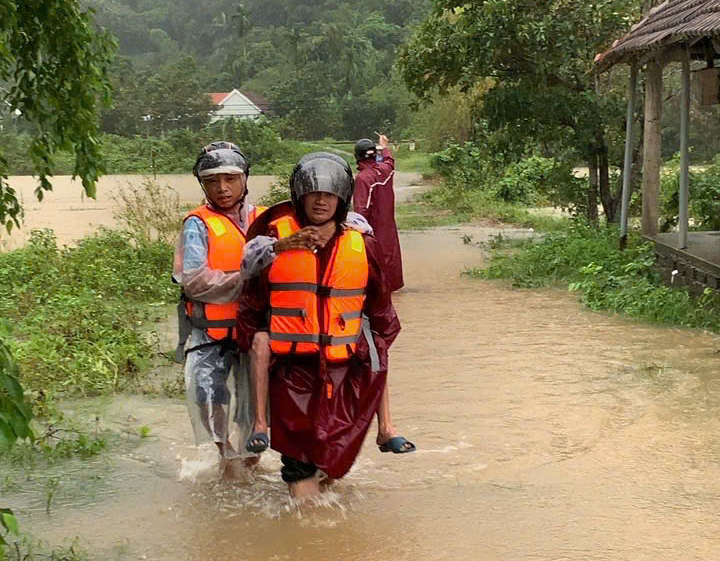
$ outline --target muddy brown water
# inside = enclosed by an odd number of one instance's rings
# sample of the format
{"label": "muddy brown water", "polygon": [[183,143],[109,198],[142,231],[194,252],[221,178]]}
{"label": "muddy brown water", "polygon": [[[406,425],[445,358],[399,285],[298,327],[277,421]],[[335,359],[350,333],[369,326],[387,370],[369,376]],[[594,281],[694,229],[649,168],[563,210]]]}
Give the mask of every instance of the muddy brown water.
{"label": "muddy brown water", "polygon": [[[22,227],[8,236],[4,230],[0,230],[0,251],[20,247],[28,240],[33,229],[49,228],[54,230],[59,244],[68,244],[95,231],[100,226],[112,228],[119,226],[114,216],[117,204],[115,199],[120,189],[141,185],[150,178],[162,186],[169,186],[178,194],[181,204],[199,204],[203,197],[198,183],[191,174],[167,174],[154,177],[138,175],[105,175],[98,181],[96,198],[92,199],[84,195],[80,181],[67,176],[58,176],[50,178],[54,190],[44,193],[43,202],[38,202],[34,193],[39,181],[31,176],[11,176],[8,180],[11,187],[15,189],[24,207],[25,217]],[[424,188],[421,174],[398,171],[395,180],[395,186],[398,202],[405,201]],[[277,177],[250,175],[248,182],[248,200],[253,203],[266,194]]]}
{"label": "muddy brown water", "polygon": [[[212,450],[194,447],[182,401],[134,396],[75,403],[75,414],[90,419],[99,416],[101,425],[132,434],[141,426],[151,427],[150,437],[115,447],[108,457],[64,467],[49,516],[46,512],[42,485],[23,484],[1,496],[0,501],[13,506],[24,528],[54,545],[77,536],[83,547],[97,559],[205,560],[438,560],[520,561],[711,560],[720,558],[720,380],[718,336],[698,331],[655,327],[585,310],[572,295],[560,290],[513,290],[500,283],[460,277],[462,268],[482,266],[486,255],[476,246],[462,243],[463,234],[477,242],[499,232],[491,227],[460,227],[402,234],[407,287],[394,298],[404,328],[391,352],[391,396],[395,425],[420,448],[412,455],[381,454],[373,443],[374,426],[353,469],[317,507],[295,510],[288,502],[275,453],[265,454],[260,467],[243,481],[219,482]],[[526,235],[508,228],[505,235]]]}

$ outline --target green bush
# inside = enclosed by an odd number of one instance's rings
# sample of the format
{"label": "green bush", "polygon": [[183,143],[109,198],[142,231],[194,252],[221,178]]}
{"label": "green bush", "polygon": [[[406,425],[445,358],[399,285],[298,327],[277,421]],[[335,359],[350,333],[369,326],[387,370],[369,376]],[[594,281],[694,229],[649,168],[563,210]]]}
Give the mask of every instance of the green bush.
{"label": "green bush", "polygon": [[565,282],[572,282],[580,279],[579,269],[590,262],[604,261],[613,251],[613,246],[617,248],[617,238],[613,238],[608,231],[592,228],[580,220],[569,222],[566,228],[545,235],[540,242],[531,239],[515,242],[510,251],[505,251],[507,245],[501,244],[501,249],[494,250],[491,263],[484,275],[488,278],[511,278],[515,287],[526,288],[544,286]]}
{"label": "green bush", "polygon": [[485,191],[492,198],[510,203],[533,205],[550,203],[563,208],[574,208],[579,205],[578,192],[585,196],[585,181],[574,177],[570,162],[538,156],[531,156],[506,165],[502,163],[503,154],[497,157],[489,153],[487,149],[476,143],[467,142],[462,145],[451,145],[446,149],[431,156],[430,165],[447,184],[457,189],[469,191]]}
{"label": "green bush", "polygon": [[414,203],[409,203],[398,207],[399,226],[403,228],[411,228],[419,225],[423,227],[483,219],[506,222],[521,226],[553,231],[564,228],[567,218],[548,215],[538,212],[519,204],[506,202],[495,198],[490,191],[467,189],[451,184],[444,184],[439,187],[424,192],[417,196]]}
{"label": "green bush", "polygon": [[[9,173],[16,175],[29,175],[35,173],[35,169],[31,159],[32,141],[31,137],[27,134],[22,133],[18,134],[0,133],[0,155],[7,157],[9,168]],[[53,159],[55,173],[59,175],[69,175],[73,173],[74,169],[74,156],[67,152],[59,151]]]}
{"label": "green bush", "polygon": [[7,320],[0,327],[11,336],[9,343],[21,368],[23,384],[30,390],[55,391],[71,394],[92,394],[112,391],[127,386],[147,364],[152,354],[149,344],[141,329],[143,324],[154,317],[148,304],[172,303],[177,300],[177,291],[169,281],[172,249],[167,243],[134,239],[129,234],[105,230],[84,239],[75,247],[58,248],[53,232],[33,231],[29,244],[23,249],[0,254],[0,316]]}
{"label": "green bush", "polygon": [[126,186],[120,186],[113,198],[117,205],[114,216],[127,232],[134,238],[146,241],[157,240],[170,244],[174,243],[181,228],[182,209],[179,195],[169,185],[162,185],[147,177],[140,186],[128,182]]}
{"label": "green bush", "polygon": [[[227,140],[236,143],[248,157],[252,166],[252,172],[258,174],[272,174],[290,165],[294,165],[301,156],[310,151],[303,142],[282,140],[275,125],[267,120],[232,119],[219,121],[197,131],[182,129],[173,130],[162,138],[142,136],[125,137],[112,134],[103,134],[101,138],[107,174],[159,174],[190,173],[201,148],[212,141]],[[23,175],[32,174],[34,170],[30,156],[30,136],[23,134],[0,134],[0,154],[8,154],[10,175]],[[73,173],[74,161],[71,154],[60,151],[55,159],[55,175],[68,175]]]}
{"label": "green bush", "polygon": [[287,165],[292,165],[307,151],[299,141],[283,141],[274,126],[270,121],[263,119],[256,121],[248,119],[230,119],[217,122],[209,126],[207,132],[209,140],[227,140],[237,144],[250,161],[253,173],[267,174],[274,173],[278,166]]}
{"label": "green bush", "polygon": [[463,145],[453,144],[442,151],[432,154],[430,158],[430,164],[437,174],[449,184],[469,189],[485,189],[495,175],[495,165],[484,150],[479,145],[466,141]]}
{"label": "green bush", "polygon": [[[195,156],[176,150],[168,139],[136,136],[131,138],[107,134],[103,138],[103,156],[106,160],[107,174],[143,174],[154,173],[158,174],[181,173],[189,173],[195,161]],[[198,143],[199,148],[203,145]]]}
{"label": "green bush", "polygon": [[19,381],[19,370],[14,358],[2,338],[0,338],[0,447],[10,447],[19,439],[33,438],[33,433],[30,426],[32,414],[30,409],[25,401],[24,391]]}
{"label": "green bush", "polygon": [[[711,164],[701,170],[689,171],[690,192],[688,210],[691,229],[704,231],[713,230],[720,230],[720,156],[714,159]],[[679,202],[680,155],[676,154],[664,167],[661,174],[661,194],[664,222],[661,229],[666,232],[678,224]]]}
{"label": "green bush", "polygon": [[267,206],[271,206],[277,203],[288,200],[291,198],[289,183],[291,171],[285,171],[284,173],[280,173],[275,181],[271,185],[267,194],[260,198],[258,202],[260,205]]}
{"label": "green bush", "polygon": [[504,169],[494,189],[495,197],[504,201],[532,205],[544,204],[550,202],[558,206],[568,207],[571,200],[570,193],[575,191],[586,182],[574,177],[572,167],[569,163],[550,158],[532,156],[509,165]]}
{"label": "green bush", "polygon": [[541,240],[526,240],[512,245],[504,244],[494,250],[490,266],[479,274],[485,278],[507,278],[512,280],[514,286],[527,288],[562,283],[580,294],[581,300],[592,309],[619,312],[648,321],[720,331],[720,296],[709,288],[701,298],[695,299],[684,289],[673,289],[663,285],[653,267],[654,257],[651,244],[643,242],[638,236],[631,236],[626,251],[617,249],[618,231],[614,228],[597,229],[575,220],[566,229],[545,235]]}

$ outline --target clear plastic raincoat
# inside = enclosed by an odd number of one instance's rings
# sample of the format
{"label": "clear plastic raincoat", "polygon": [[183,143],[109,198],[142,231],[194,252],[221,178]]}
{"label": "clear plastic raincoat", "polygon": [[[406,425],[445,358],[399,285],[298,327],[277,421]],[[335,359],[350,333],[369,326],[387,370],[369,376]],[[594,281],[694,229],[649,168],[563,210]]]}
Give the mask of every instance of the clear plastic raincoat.
{"label": "clear plastic raincoat", "polygon": [[[249,361],[246,354],[238,353],[234,342],[230,339],[219,341],[212,339],[204,329],[189,325],[187,321],[183,322],[184,306],[179,309],[181,340],[178,359],[184,355],[187,405],[197,444],[209,441],[228,444],[227,455],[244,451],[244,444],[252,428],[253,413],[249,397]],[[210,268],[208,264],[209,238],[207,228],[202,219],[192,216],[185,220],[174,258],[173,279],[181,286],[186,297],[193,301],[193,317],[202,317],[202,303],[224,303],[238,301],[245,276],[243,268],[237,271],[224,271]],[[236,216],[228,215],[244,235],[249,225],[249,216],[253,214],[253,206],[245,203]],[[254,256],[260,262],[273,258],[267,254],[273,249],[270,245],[255,250],[265,253],[263,257]]]}
{"label": "clear plastic raincoat", "polygon": [[[183,321],[184,307],[181,302],[180,315],[180,343],[177,359],[185,362],[186,401],[197,444],[209,441],[229,444],[228,451],[229,456],[246,455],[243,445],[252,432],[254,412],[250,398],[248,354],[238,352],[233,341],[218,342],[210,338],[203,329],[191,326]],[[240,271],[229,272],[213,269],[208,266],[209,237],[206,226],[200,218],[190,217],[185,222],[175,252],[173,272],[173,280],[181,285],[186,296],[195,302],[225,303],[239,301],[244,281],[262,272],[276,257],[274,250],[275,238],[267,236],[255,237],[245,245]],[[249,225],[249,216],[253,215],[253,205],[244,204],[237,216],[230,217],[245,234]],[[365,218],[356,213],[348,213],[347,225],[364,233],[373,233]],[[195,309],[200,316],[203,312]]]}

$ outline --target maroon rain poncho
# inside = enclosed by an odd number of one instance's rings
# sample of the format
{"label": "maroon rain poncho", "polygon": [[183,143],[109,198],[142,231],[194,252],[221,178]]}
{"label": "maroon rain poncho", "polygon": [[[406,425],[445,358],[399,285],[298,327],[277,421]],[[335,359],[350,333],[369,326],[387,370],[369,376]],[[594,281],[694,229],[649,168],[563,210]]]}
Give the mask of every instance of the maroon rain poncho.
{"label": "maroon rain poncho", "polygon": [[371,225],[381,249],[383,260],[385,278],[391,292],[404,287],[401,251],[395,219],[395,199],[393,183],[394,173],[394,159],[390,150],[385,147],[382,151],[383,161],[367,160],[358,162],[359,171],[355,177],[355,186],[353,198],[353,206],[355,211],[363,215]]}
{"label": "maroon rain poncho", "polygon": [[[308,464],[312,464],[332,478],[339,478],[346,474],[354,462],[382,396],[386,381],[388,364],[387,351],[400,330],[400,324],[390,299],[390,292],[384,280],[377,241],[371,236],[364,236],[368,257],[369,275],[363,312],[369,319],[380,361],[378,372],[371,372],[368,344],[362,333],[358,341],[355,355],[347,362],[328,362],[320,355],[272,355],[270,367],[269,390],[271,420],[271,447],[282,454]],[[254,332],[268,329],[267,324],[270,296],[267,268],[262,274],[247,281],[242,294],[238,316],[239,347],[246,352],[250,349]],[[339,232],[317,254],[319,265],[318,277],[322,279]],[[330,399],[326,392],[326,382],[331,382],[334,389]]]}

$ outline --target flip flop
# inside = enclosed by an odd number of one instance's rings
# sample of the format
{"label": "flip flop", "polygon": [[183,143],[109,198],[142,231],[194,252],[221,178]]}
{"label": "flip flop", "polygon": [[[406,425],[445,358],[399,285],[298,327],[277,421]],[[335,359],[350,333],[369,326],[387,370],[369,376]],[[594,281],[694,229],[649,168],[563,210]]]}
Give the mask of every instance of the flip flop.
{"label": "flip flop", "polygon": [[391,452],[398,454],[414,452],[416,449],[415,445],[402,436],[399,436],[391,438],[383,444],[378,446],[379,450],[384,453],[387,452]]}
{"label": "flip flop", "polygon": [[268,448],[269,444],[269,440],[267,434],[263,432],[258,432],[251,435],[246,442],[246,451],[253,453],[260,453],[264,451]]}

